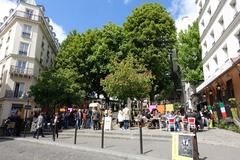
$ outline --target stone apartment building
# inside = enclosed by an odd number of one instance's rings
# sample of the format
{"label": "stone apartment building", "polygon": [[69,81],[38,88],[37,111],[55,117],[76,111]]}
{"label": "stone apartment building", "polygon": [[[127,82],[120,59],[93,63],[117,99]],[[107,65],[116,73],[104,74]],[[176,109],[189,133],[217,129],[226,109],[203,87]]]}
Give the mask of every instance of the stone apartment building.
{"label": "stone apartment building", "polygon": [[39,73],[44,69],[52,65],[53,60],[56,55],[59,48],[59,44],[56,35],[53,31],[53,27],[49,23],[49,18],[44,16],[44,7],[36,4],[35,0],[19,0],[16,8],[9,11],[9,15],[6,15],[0,24],[0,123],[11,114],[11,112],[18,110],[23,119],[26,111],[24,108],[26,105],[30,105],[34,108],[37,107],[32,98],[28,97],[28,93],[30,86],[36,84]]}

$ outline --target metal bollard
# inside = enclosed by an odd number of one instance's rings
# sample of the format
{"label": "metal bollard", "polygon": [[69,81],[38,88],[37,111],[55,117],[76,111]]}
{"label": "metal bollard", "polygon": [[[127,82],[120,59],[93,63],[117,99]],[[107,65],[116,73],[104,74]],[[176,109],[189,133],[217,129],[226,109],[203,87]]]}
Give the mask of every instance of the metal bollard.
{"label": "metal bollard", "polygon": [[101,144],[101,148],[104,148],[104,119],[103,117],[102,126],[102,133]]}
{"label": "metal bollard", "polygon": [[76,144],[77,138],[77,131],[78,127],[77,126],[78,122],[76,120],[75,129],[74,142],[74,144]]}
{"label": "metal bollard", "polygon": [[139,122],[139,126],[140,136],[140,154],[143,154],[143,146],[142,133],[142,126],[141,122]]}

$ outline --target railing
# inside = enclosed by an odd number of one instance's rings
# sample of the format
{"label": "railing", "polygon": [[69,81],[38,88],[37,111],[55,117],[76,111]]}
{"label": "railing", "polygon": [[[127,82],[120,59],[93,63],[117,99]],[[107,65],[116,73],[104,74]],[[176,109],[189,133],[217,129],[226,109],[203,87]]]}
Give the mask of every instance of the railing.
{"label": "railing", "polygon": [[24,68],[12,65],[11,64],[10,73],[10,74],[14,75],[25,76],[33,76],[34,75],[33,72],[33,68]]}
{"label": "railing", "polygon": [[31,33],[26,32],[22,32],[22,36],[26,38],[30,38],[31,34]]}
{"label": "railing", "polygon": [[6,90],[5,93],[5,98],[23,98],[23,92],[15,92],[12,90]]}

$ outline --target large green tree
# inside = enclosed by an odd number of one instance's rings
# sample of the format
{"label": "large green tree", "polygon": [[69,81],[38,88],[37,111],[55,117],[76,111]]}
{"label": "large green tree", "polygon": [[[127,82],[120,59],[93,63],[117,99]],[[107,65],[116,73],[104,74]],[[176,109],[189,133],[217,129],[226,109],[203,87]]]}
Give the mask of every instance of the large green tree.
{"label": "large green tree", "polygon": [[181,73],[182,73],[185,80],[191,84],[194,85],[198,84],[199,82],[203,80],[203,76],[201,58],[201,53],[200,38],[199,33],[198,26],[197,22],[194,22],[193,25],[188,28],[188,30],[180,32],[178,38],[177,57],[177,62],[180,67]]}
{"label": "large green tree", "polygon": [[161,93],[164,89],[168,88],[169,83],[170,79],[166,74],[170,71],[169,55],[173,50],[175,46],[176,40],[176,29],[174,23],[174,21],[164,7],[163,7],[158,3],[147,3],[133,10],[132,15],[128,16],[127,20],[123,25],[126,36],[126,39],[124,44],[121,48],[123,51],[133,55],[140,63],[146,66],[146,67],[156,78],[152,80],[151,87],[150,98],[152,101],[155,95]]}
{"label": "large green tree", "polygon": [[150,71],[149,71],[142,65],[137,62],[132,56],[128,56],[125,60],[123,60],[120,62],[113,62],[113,66],[112,67],[111,72],[106,78],[101,80],[101,85],[102,85],[105,92],[110,96],[126,102],[127,98],[131,98],[132,99],[136,98],[138,100],[142,100],[148,96],[151,90],[151,79],[153,78]]}
{"label": "large green tree", "polygon": [[100,80],[106,77],[109,73],[109,65],[113,58],[114,59],[124,58],[126,56],[120,51],[120,47],[124,38],[124,34],[121,27],[118,26],[111,23],[109,23],[101,29],[88,30],[84,33],[80,34],[75,31],[71,33],[63,43],[60,50],[59,54],[56,60],[55,67],[58,68],[68,68],[74,71],[78,76],[77,80],[79,84],[83,87],[87,94],[95,93],[107,95],[103,90],[102,86],[100,84]]}
{"label": "large green tree", "polygon": [[36,103],[40,104],[42,106],[54,107],[58,105],[71,105],[75,104],[76,105],[80,103],[84,96],[84,92],[81,88],[76,82],[77,77],[75,73],[68,69],[59,69],[57,70],[53,69],[49,69],[47,70],[42,72],[39,77],[38,79],[38,83],[30,88],[30,96],[33,96]]}

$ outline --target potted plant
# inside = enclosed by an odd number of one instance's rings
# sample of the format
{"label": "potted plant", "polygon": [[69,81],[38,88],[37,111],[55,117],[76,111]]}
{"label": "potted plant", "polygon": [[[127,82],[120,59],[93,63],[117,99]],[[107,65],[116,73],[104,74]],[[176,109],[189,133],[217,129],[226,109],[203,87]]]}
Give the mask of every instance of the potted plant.
{"label": "potted plant", "polygon": [[233,119],[238,119],[238,110],[237,109],[238,103],[235,98],[231,98],[228,100],[231,106],[231,110]]}

